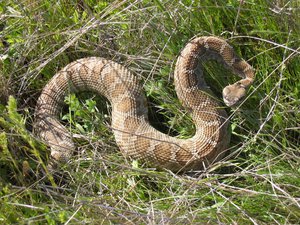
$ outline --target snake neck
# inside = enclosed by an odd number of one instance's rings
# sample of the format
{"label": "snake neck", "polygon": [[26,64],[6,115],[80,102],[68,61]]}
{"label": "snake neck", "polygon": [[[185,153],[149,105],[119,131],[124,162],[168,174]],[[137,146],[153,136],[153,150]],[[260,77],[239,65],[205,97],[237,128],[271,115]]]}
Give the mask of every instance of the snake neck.
{"label": "snake neck", "polygon": [[[205,81],[203,75],[202,64],[206,61],[210,59],[214,59],[218,61],[225,61],[222,63],[226,64],[228,53],[224,56],[223,52],[227,52],[231,53],[232,49],[225,41],[220,41],[220,38],[206,37],[201,37],[193,40],[188,43],[181,52],[178,58],[175,69],[174,78],[175,87],[178,97],[181,101],[184,106],[193,111],[193,114],[199,114],[199,110],[205,109],[206,111],[208,110],[212,113],[216,113],[216,117],[220,113],[218,101],[217,102],[216,98],[210,90]],[[222,110],[222,114],[226,115],[225,114]]]}

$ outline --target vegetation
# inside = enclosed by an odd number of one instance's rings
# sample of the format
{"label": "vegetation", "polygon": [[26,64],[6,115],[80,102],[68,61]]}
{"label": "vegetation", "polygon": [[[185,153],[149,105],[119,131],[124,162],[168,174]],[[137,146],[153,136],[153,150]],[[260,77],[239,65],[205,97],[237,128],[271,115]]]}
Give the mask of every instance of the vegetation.
{"label": "vegetation", "polygon": [[[72,1],[36,0],[8,0],[0,2],[0,199],[0,224],[7,224],[124,224],[300,224],[300,112],[300,81],[300,2],[284,0],[251,0],[229,1],[217,0],[127,1],[123,0],[109,1],[83,0]],[[213,35],[225,38],[256,70],[256,80],[245,101],[237,108],[227,110],[231,116],[232,136],[230,154],[223,160],[201,173],[187,174],[175,174],[168,171],[157,171],[138,162],[128,162],[119,152],[108,124],[110,119],[110,107],[103,98],[87,93],[65,97],[70,109],[62,111],[62,118],[77,135],[76,142],[78,149],[70,163],[59,168],[60,173],[48,173],[45,166],[48,160],[48,148],[32,135],[32,129],[34,106],[42,88],[59,69],[76,59],[88,56],[99,56],[115,60],[128,67],[143,79],[146,93],[149,101],[151,123],[161,131],[185,138],[192,135],[194,126],[177,99],[172,80],[173,70],[177,55],[188,40],[200,35]],[[206,77],[213,91],[220,98],[222,87],[238,79],[214,63],[207,63]]]}

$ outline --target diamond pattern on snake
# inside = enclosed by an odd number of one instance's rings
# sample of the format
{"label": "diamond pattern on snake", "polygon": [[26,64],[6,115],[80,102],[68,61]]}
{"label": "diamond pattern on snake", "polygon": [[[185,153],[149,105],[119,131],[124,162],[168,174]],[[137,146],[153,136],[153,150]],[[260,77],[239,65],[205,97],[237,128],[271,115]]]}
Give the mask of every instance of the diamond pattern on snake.
{"label": "diamond pattern on snake", "polygon": [[186,44],[180,53],[175,67],[174,78],[176,93],[183,106],[190,112],[196,127],[195,135],[188,139],[181,139],[162,133],[151,126],[148,120],[147,102],[139,80],[136,75],[123,66],[113,61],[98,57],[83,58],[69,64],[57,73],[45,86],[38,100],[35,113],[35,122],[34,127],[35,133],[51,148],[51,157],[57,162],[65,162],[69,160],[75,148],[71,133],[62,125],[58,117],[65,95],[69,93],[70,88],[81,91],[92,91],[106,97],[112,105],[112,120],[111,125],[116,142],[124,156],[130,158],[148,162],[155,166],[175,171],[200,170],[212,163],[222,159],[230,141],[229,123],[227,114],[223,108],[215,99],[204,80],[201,66],[203,62],[209,59],[215,59],[228,67],[243,79],[235,83],[227,86],[223,90],[223,98],[226,106],[232,106],[238,103],[245,95],[248,88],[254,81],[254,71],[248,63],[236,55],[232,47],[223,39],[216,37],[197,37]]}

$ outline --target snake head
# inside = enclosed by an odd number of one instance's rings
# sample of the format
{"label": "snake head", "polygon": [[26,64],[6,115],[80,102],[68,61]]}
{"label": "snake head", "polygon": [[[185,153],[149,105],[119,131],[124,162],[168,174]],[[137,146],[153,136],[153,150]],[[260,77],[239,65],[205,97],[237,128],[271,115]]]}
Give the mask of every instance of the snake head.
{"label": "snake head", "polygon": [[237,105],[243,98],[246,94],[246,87],[242,84],[240,82],[236,82],[236,83],[226,86],[223,90],[223,99],[225,104],[230,107],[233,106]]}

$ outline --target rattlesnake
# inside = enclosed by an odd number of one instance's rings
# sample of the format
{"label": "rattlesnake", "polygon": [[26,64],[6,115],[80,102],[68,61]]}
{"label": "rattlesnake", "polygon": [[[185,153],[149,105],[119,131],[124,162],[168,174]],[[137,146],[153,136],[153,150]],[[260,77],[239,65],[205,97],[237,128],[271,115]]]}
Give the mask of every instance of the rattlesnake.
{"label": "rattlesnake", "polygon": [[179,55],[176,65],[174,76],[175,87],[178,97],[186,109],[190,112],[196,127],[195,135],[188,139],[181,139],[161,133],[150,125],[148,120],[146,100],[138,77],[123,66],[113,61],[97,57],[83,58],[69,64],[54,76],[44,88],[38,100],[35,115],[35,133],[51,147],[51,155],[55,160],[60,162],[69,160],[75,147],[73,142],[71,133],[59,122],[58,116],[65,97],[70,91],[82,91],[86,90],[95,92],[106,97],[112,105],[112,119],[111,126],[116,142],[124,156],[131,158],[148,162],[156,166],[176,171],[197,170],[205,168],[210,164],[221,159],[224,155],[230,140],[230,133],[228,129],[228,117],[225,111],[217,102],[203,79],[201,63],[209,59],[215,59],[227,66],[235,73],[240,75],[243,79],[223,89],[223,98],[226,105],[231,106],[237,103],[245,94],[248,87],[254,82],[254,72],[251,66],[245,61],[236,56],[232,47],[225,41],[216,37],[199,37],[188,42]]}

